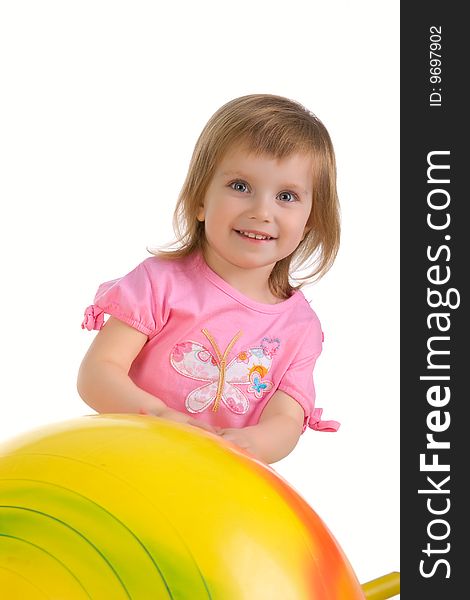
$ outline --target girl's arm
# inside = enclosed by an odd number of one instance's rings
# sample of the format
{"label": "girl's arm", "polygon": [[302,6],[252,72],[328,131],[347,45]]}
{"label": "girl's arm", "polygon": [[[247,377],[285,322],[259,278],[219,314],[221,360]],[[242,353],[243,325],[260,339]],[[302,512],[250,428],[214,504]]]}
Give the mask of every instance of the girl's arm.
{"label": "girl's arm", "polygon": [[296,445],[301,435],[304,421],[304,411],[300,404],[286,393],[278,390],[274,394],[263,411],[258,424],[239,429],[224,429],[221,435],[226,439],[247,450],[256,457],[269,464],[279,461],[290,453]]}
{"label": "girl's arm", "polygon": [[110,317],[105,325],[96,335],[80,366],[77,381],[77,389],[82,399],[91,407],[99,413],[144,413],[198,426],[206,430],[215,431],[212,427],[194,419],[187,415],[170,408],[160,399],[136,386],[128,375],[132,363],[143,347],[147,340],[147,336],[116,318]]}

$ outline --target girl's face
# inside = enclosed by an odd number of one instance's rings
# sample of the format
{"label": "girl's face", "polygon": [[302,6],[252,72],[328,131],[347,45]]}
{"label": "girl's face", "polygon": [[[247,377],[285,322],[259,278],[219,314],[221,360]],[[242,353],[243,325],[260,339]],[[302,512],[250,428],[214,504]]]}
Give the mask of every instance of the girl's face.
{"label": "girl's face", "polygon": [[260,156],[248,153],[241,146],[227,152],[218,165],[197,215],[198,220],[205,222],[206,246],[205,250],[207,263],[248,269],[264,268],[268,276],[276,262],[291,254],[297,247],[309,229],[306,225],[312,208],[313,180],[312,156],[296,153],[280,160],[266,155]]}

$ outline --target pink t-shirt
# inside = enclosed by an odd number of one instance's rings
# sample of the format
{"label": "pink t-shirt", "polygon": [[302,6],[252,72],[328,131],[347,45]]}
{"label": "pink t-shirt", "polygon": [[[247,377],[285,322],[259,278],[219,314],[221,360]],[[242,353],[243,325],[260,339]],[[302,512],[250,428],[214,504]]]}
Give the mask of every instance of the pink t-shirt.
{"label": "pink t-shirt", "polygon": [[327,431],[337,431],[339,424],[335,421],[321,421],[321,409],[314,409],[315,396],[312,369],[322,349],[322,332],[320,322],[302,292],[296,291],[286,300],[276,304],[265,304],[250,299],[232,287],[208,267],[200,252],[179,260],[167,260],[157,257],[149,257],[124,277],[100,285],[92,305],[86,309],[82,328],[99,329],[104,325],[104,314],[112,315],[149,337],[128,373],[137,386],[161,399],[170,407],[190,414],[195,418],[219,427],[242,427],[258,423],[261,414],[275,390],[281,390],[293,398],[303,407],[305,415],[304,427]]}

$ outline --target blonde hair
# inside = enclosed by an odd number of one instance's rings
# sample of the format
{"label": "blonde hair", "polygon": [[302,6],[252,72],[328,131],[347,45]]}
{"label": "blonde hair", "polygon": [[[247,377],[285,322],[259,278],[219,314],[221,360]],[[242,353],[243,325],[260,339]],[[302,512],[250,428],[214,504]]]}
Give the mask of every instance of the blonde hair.
{"label": "blonde hair", "polygon": [[[299,103],[284,97],[268,94],[252,94],[233,99],[217,110],[204,127],[195,145],[186,178],[177,201],[173,219],[176,241],[168,246],[178,245],[175,249],[149,251],[155,255],[170,259],[182,258],[197,250],[203,250],[205,241],[204,223],[197,220],[196,215],[218,164],[228,149],[236,144],[241,144],[251,153],[282,159],[296,153],[307,154],[313,156],[314,176],[312,207],[307,223],[311,228],[294,252],[277,263],[270,274],[269,285],[273,294],[282,299],[288,298],[294,290],[323,276],[333,264],[339,248],[340,232],[339,204],[336,187],[336,167],[334,151],[330,137],[322,122],[312,113]],[[301,284],[291,285],[292,272],[301,267],[310,269],[309,274],[296,278]]]}

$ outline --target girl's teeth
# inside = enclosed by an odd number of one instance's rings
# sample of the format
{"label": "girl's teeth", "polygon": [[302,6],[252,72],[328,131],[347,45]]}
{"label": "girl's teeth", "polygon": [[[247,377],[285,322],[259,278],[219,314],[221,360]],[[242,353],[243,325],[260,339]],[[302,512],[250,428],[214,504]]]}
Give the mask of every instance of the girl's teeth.
{"label": "girl's teeth", "polygon": [[245,236],[250,238],[262,240],[263,239],[268,239],[267,236],[263,236],[258,234],[250,233],[241,231],[240,233]]}

